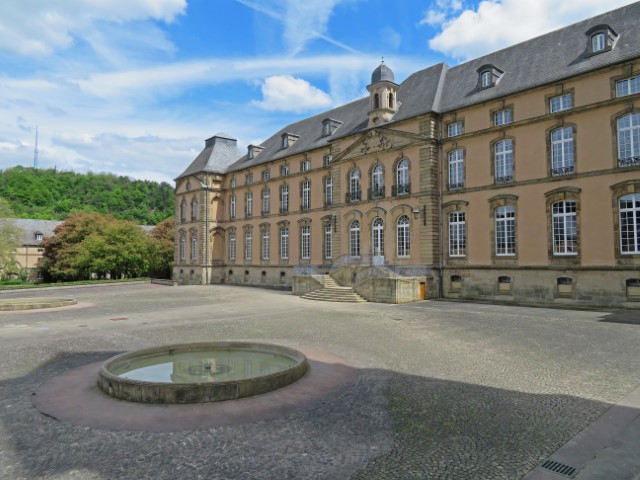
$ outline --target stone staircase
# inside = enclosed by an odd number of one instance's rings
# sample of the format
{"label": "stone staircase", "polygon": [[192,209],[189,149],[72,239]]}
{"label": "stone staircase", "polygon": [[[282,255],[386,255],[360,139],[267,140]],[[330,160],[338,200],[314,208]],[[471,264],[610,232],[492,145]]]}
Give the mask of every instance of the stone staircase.
{"label": "stone staircase", "polygon": [[320,301],[340,302],[363,303],[367,301],[353,291],[353,287],[346,287],[340,286],[328,275],[322,275],[323,288],[306,293],[301,298]]}

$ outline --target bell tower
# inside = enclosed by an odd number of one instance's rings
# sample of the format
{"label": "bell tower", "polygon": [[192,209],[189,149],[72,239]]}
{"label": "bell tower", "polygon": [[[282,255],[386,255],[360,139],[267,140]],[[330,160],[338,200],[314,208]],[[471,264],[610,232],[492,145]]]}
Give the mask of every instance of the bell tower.
{"label": "bell tower", "polygon": [[397,98],[397,92],[398,86],[394,81],[394,75],[392,70],[386,66],[383,59],[381,63],[373,72],[371,78],[371,84],[367,86],[370,96],[370,107],[368,115],[369,117],[368,127],[370,128],[387,122],[391,120],[397,111],[398,107]]}

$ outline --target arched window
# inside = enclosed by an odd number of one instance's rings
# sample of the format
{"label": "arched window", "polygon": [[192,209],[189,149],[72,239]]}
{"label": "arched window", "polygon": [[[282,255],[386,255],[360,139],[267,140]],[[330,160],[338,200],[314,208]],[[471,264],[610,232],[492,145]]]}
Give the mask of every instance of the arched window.
{"label": "arched window", "polygon": [[197,238],[194,234],[191,238],[191,260],[195,261],[197,257]]}
{"label": "arched window", "polygon": [[372,244],[373,250],[372,252],[374,257],[384,256],[384,224],[381,218],[377,217],[373,222],[372,227]]}
{"label": "arched window", "polygon": [[349,231],[350,229],[349,244],[349,251],[351,257],[360,257],[360,222],[357,220],[353,220],[350,224]]}
{"label": "arched window", "polygon": [[403,159],[398,162],[396,169],[396,176],[395,195],[402,195],[409,194],[410,192],[409,167],[409,163],[408,159]]}
{"label": "arched window", "polygon": [[572,174],[575,170],[574,161],[574,136],[572,127],[563,127],[553,130],[551,133],[551,172],[553,176]]}
{"label": "arched window", "polygon": [[592,54],[603,50],[607,47],[605,33],[597,33],[591,37],[591,48]]}
{"label": "arched window", "polygon": [[390,109],[394,109],[394,95],[391,91],[388,96],[388,100],[389,106]]}
{"label": "arched window", "polygon": [[495,238],[496,256],[504,256],[515,255],[515,208],[512,206],[502,206],[495,209]]}
{"label": "arched window", "polygon": [[349,179],[349,191],[347,194],[347,201],[359,201],[361,197],[360,192],[360,171],[356,168],[351,171]]}
{"label": "arched window", "polygon": [[374,109],[376,109],[380,108],[380,102],[378,93],[377,93],[375,94],[374,95]]}
{"label": "arched window", "polygon": [[410,256],[410,223],[408,215],[404,215],[399,217],[397,223],[397,253],[398,257],[406,257]]}
{"label": "arched window", "polygon": [[181,222],[186,222],[187,215],[186,210],[187,208],[186,201],[183,199],[180,206],[180,216]]}
{"label": "arched window", "polygon": [[186,258],[186,239],[184,234],[182,234],[180,240],[180,260],[184,261]]}
{"label": "arched window", "polygon": [[382,164],[377,164],[374,168],[372,172],[371,185],[372,185],[370,198],[375,199],[384,197],[384,170]]}
{"label": "arched window", "polygon": [[191,220],[193,221],[197,220],[198,208],[198,203],[196,199],[194,198],[192,202],[191,209]]}
{"label": "arched window", "polygon": [[623,196],[619,198],[620,232],[620,250],[621,254],[640,254],[640,194],[636,193]]}
{"label": "arched window", "polygon": [[448,184],[449,190],[464,188],[464,151],[461,149],[452,150],[448,155]]}
{"label": "arched window", "polygon": [[245,196],[245,216],[250,218],[253,214],[253,197],[252,192],[247,192]]}
{"label": "arched window", "polygon": [[510,139],[506,139],[496,143],[494,146],[495,170],[495,183],[502,183],[511,182],[513,179],[513,141]]}
{"label": "arched window", "polygon": [[619,117],[617,121],[618,161],[618,165],[622,167],[636,165],[640,165],[640,113],[636,112]]}

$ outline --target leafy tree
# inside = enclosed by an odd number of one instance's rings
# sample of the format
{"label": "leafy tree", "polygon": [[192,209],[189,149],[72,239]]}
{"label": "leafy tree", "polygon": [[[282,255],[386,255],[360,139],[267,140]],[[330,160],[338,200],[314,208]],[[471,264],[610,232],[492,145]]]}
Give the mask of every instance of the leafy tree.
{"label": "leafy tree", "polygon": [[133,221],[138,224],[153,225],[173,215],[175,203],[173,189],[169,184],[140,180],[133,180],[127,177],[101,173],[80,174],[52,169],[35,169],[18,166],[0,172],[0,195],[7,199],[18,217],[23,218],[64,220],[70,214],[82,212],[96,212],[120,219]]}
{"label": "leafy tree", "polygon": [[23,232],[20,228],[16,226],[12,218],[14,215],[9,204],[4,198],[0,198],[0,279],[4,280],[12,276],[20,273],[20,269],[16,259],[16,249],[20,247],[22,243]]}
{"label": "leafy tree", "polygon": [[156,278],[171,278],[174,255],[174,230],[175,218],[170,217],[157,225],[149,234],[153,247],[151,259],[151,264],[150,275]]}

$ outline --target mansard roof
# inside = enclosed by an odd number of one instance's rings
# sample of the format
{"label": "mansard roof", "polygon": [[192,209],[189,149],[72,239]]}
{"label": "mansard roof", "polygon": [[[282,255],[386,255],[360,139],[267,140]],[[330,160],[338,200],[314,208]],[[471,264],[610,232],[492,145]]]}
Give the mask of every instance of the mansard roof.
{"label": "mansard roof", "polygon": [[[637,21],[640,16],[640,2],[621,8],[461,64],[454,67],[441,63],[412,74],[399,85],[397,91],[398,111],[386,126],[430,112],[439,114],[504,97],[522,91],[556,82],[605,67],[640,57],[640,37],[637,33]],[[328,147],[333,140],[368,130],[369,98],[363,98],[350,103],[285,126],[260,145],[265,149],[252,159],[235,147],[217,150],[207,147],[180,177],[201,171],[232,172],[324,147]],[[589,49],[588,33],[592,27],[606,25],[618,34],[614,48],[594,55]],[[500,81],[488,88],[478,89],[478,71],[488,64],[501,72]],[[332,135],[322,135],[322,123],[327,117],[343,122]],[[300,138],[287,148],[283,148],[281,136],[285,133],[296,135]]]}
{"label": "mansard roof", "polygon": [[[637,30],[640,17],[640,1],[627,6],[569,26],[464,63],[448,69],[438,110],[442,113],[505,96],[532,88],[556,82],[610,65],[614,65],[640,56],[640,37]],[[615,46],[612,50],[592,55],[588,48],[588,38],[584,36],[591,28],[602,24],[609,25],[619,36]],[[492,88],[480,90],[476,88],[478,83],[477,70],[485,64],[491,65],[505,72],[498,83]]]}
{"label": "mansard roof", "polygon": [[19,219],[9,219],[22,231],[22,245],[27,245],[32,246],[39,245],[42,241],[36,239],[36,234],[41,234],[45,237],[50,237],[53,235],[55,227],[63,223],[62,221],[43,220],[25,219]]}
{"label": "mansard roof", "polygon": [[224,173],[231,164],[244,154],[238,148],[236,139],[227,134],[221,132],[206,140],[205,141],[205,147],[201,153],[192,162],[183,173],[179,175],[176,179],[203,172],[220,173]]}

